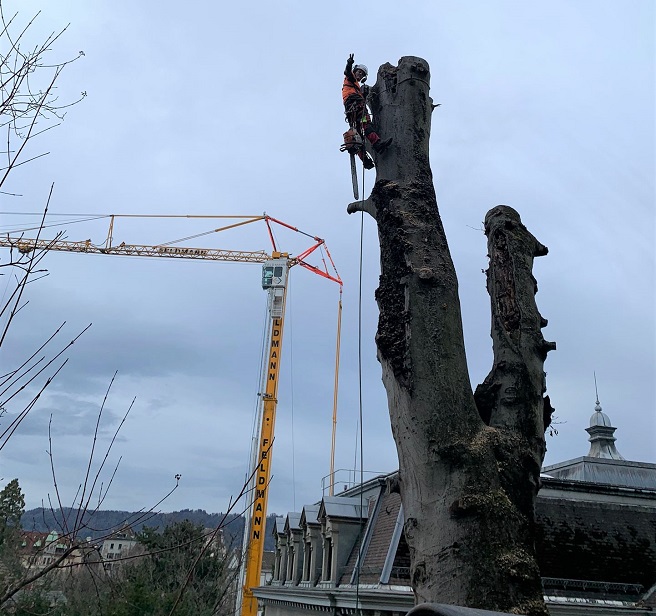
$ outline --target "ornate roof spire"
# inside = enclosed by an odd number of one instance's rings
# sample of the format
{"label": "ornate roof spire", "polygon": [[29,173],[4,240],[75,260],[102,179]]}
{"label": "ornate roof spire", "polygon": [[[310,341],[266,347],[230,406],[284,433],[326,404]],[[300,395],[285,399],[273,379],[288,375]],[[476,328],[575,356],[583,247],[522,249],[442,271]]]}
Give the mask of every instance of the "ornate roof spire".
{"label": "ornate roof spire", "polygon": [[600,403],[597,389],[596,374],[594,374],[596,399],[595,412],[590,419],[590,426],[585,430],[589,433],[590,449],[587,456],[592,457],[619,460],[624,460],[623,456],[618,452],[615,446],[616,439],[613,435],[616,429],[612,427],[609,417],[603,412]]}

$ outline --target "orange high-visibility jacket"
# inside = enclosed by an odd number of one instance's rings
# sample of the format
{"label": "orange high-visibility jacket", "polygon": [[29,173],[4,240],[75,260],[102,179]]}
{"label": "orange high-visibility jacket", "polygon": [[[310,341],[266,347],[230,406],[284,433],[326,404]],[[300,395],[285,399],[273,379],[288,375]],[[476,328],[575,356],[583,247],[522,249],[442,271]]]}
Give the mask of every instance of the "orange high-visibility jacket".
{"label": "orange high-visibility jacket", "polygon": [[364,99],[363,94],[359,83],[352,74],[346,75],[343,83],[342,92],[343,103],[351,96],[356,95]]}

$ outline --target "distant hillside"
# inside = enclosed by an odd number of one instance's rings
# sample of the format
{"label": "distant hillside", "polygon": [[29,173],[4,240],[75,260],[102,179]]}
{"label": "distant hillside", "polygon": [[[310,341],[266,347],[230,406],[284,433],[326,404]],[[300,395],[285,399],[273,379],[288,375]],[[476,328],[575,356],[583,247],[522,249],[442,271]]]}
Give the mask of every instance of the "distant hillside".
{"label": "distant hillside", "polygon": [[[216,528],[224,517],[222,513],[208,513],[201,509],[193,510],[187,509],[174,512],[145,514],[138,512],[100,510],[84,518],[86,527],[81,534],[85,537],[96,539],[107,534],[108,530],[127,524],[137,533],[145,526],[163,528],[171,524],[185,520],[207,528]],[[42,532],[53,530],[61,531],[63,519],[67,519],[69,526],[75,521],[75,510],[68,508],[53,511],[43,508],[36,508],[25,512],[20,520],[23,530],[34,530]],[[240,547],[243,536],[244,517],[233,514],[226,517],[223,528],[227,543]],[[274,523],[275,514],[267,517],[265,540],[265,550],[274,551],[274,540],[271,529]]]}

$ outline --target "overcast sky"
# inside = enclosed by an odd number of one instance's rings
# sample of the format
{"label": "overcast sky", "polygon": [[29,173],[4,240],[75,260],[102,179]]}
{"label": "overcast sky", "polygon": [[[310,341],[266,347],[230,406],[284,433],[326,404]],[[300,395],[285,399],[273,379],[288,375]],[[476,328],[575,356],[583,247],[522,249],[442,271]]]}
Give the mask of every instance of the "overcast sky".
{"label": "overcast sky", "polygon": [[[486,246],[481,224],[488,209],[501,202],[518,209],[526,226],[551,252],[535,262],[539,310],[550,322],[543,335],[559,345],[546,362],[548,392],[556,409],[558,436],[549,438],[546,465],[588,453],[586,428],[595,406],[595,372],[601,405],[617,428],[617,448],[626,459],[655,462],[655,14],[652,0],[525,3],[521,1],[324,3],[302,1],[237,3],[74,0],[56,2],[3,0],[5,15],[18,11],[21,24],[41,10],[32,37],[71,25],[52,50],[52,61],[86,55],[65,70],[58,85],[62,101],[88,96],[69,111],[62,125],[33,141],[28,154],[51,153],[15,171],[3,189],[22,196],[0,195],[1,232],[32,226],[54,182],[50,211],[69,239],[104,242],[108,221],[76,223],[84,215],[143,214],[270,215],[326,241],[344,283],[336,469],[353,469],[358,463],[358,318],[361,222],[363,228],[362,297],[362,393],[364,470],[393,471],[397,464],[374,342],[379,251],[374,220],[345,214],[352,197],[347,156],[338,151],[345,125],[340,95],[343,68],[349,52],[369,67],[372,83],[379,65],[410,55],[426,58],[431,68],[431,96],[441,105],[432,115],[431,160],[439,206],[458,274],[472,387],[482,381],[491,366],[489,301],[485,290]],[[63,502],[70,504],[84,475],[97,414],[114,371],[119,371],[101,422],[99,445],[105,446],[133,398],[137,399],[110,455],[111,465],[122,460],[103,508],[133,510],[154,505],[183,475],[178,490],[159,508],[222,511],[239,491],[248,465],[266,302],[257,265],[51,253],[44,263],[51,274],[29,288],[29,304],[15,323],[1,356],[3,373],[30,354],[64,320],[63,345],[89,323],[93,325],[67,354],[69,363],[0,454],[0,478],[19,478],[29,508],[54,495],[48,451],[48,422],[52,414],[54,465]],[[291,273],[269,511],[285,513],[321,498],[321,479],[329,473],[338,285],[296,267]],[[217,228],[220,220],[117,220],[114,241],[155,245]],[[264,225],[240,233],[203,236],[188,246],[272,250]],[[306,236],[279,230],[279,248],[296,254],[311,244]],[[367,194],[376,176],[370,171],[365,178]]]}

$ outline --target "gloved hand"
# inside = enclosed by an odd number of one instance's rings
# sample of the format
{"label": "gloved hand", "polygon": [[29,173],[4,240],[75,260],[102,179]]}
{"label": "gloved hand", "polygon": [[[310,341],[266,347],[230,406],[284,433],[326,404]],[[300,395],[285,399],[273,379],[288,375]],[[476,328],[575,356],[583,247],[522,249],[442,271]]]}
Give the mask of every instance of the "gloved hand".
{"label": "gloved hand", "polygon": [[354,54],[350,54],[349,58],[347,59],[346,66],[344,71],[344,75],[350,79],[352,80],[353,79],[352,72],[352,67],[354,63]]}
{"label": "gloved hand", "polygon": [[361,90],[365,100],[370,92],[371,88],[369,85],[363,84],[361,86]]}

